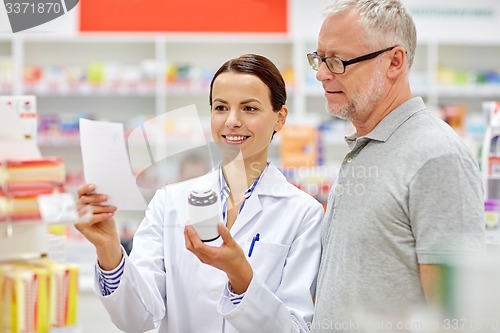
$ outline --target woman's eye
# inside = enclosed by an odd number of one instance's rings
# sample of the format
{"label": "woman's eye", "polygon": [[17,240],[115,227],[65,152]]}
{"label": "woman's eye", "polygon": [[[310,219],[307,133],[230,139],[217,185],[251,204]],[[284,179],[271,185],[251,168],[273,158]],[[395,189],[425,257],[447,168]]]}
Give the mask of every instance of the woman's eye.
{"label": "woman's eye", "polygon": [[249,112],[253,112],[257,110],[258,109],[252,106],[246,106],[245,105],[244,110]]}
{"label": "woman's eye", "polygon": [[225,106],[221,105],[216,105],[218,106],[214,106],[213,109],[215,111],[224,111],[228,109]]}

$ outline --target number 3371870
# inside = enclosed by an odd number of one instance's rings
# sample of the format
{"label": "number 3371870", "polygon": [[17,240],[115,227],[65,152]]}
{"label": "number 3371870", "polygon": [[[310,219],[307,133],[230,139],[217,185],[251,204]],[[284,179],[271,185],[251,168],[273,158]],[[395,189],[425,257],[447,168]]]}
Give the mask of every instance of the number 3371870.
{"label": "number 3371870", "polygon": [[31,3],[25,2],[27,3],[21,2],[23,3],[4,3],[8,14],[14,13],[15,14],[37,14],[59,13],[63,10],[60,3],[54,2],[56,3],[50,2]]}
{"label": "number 3371870", "polygon": [[459,330],[470,329],[474,330],[489,329],[493,329],[495,330],[500,328],[500,321],[496,319],[490,319],[492,320],[484,319],[477,320],[463,319],[459,319],[455,318],[453,319],[443,319],[443,329],[448,330]]}

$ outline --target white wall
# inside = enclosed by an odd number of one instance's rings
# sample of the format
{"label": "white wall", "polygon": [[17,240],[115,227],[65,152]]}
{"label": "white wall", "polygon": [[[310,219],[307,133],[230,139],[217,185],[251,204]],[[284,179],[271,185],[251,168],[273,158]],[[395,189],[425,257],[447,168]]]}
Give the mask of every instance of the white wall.
{"label": "white wall", "polygon": [[[424,41],[443,41],[471,42],[475,41],[482,42],[500,42],[500,0],[402,0],[413,15],[417,29],[418,39]],[[322,21],[321,13],[331,0],[317,0],[313,1],[297,0],[290,0],[290,30],[293,35],[307,40],[316,38]]]}
{"label": "white wall", "polygon": [[[500,1],[496,0],[402,0],[413,14],[417,27],[419,40],[427,41],[431,40],[484,41],[500,41]],[[316,0],[312,1],[300,0],[289,0],[289,29],[292,36],[309,40],[314,40],[317,36],[322,20],[321,12],[331,0]],[[19,33],[56,34],[74,34],[78,32],[79,26],[79,4],[74,9],[62,16],[44,24]],[[5,7],[0,4],[0,36],[12,34]]]}
{"label": "white wall", "polygon": [[473,43],[474,42],[494,42],[498,43],[500,40],[500,1],[496,0],[476,0],[472,1],[456,0],[403,0],[412,14],[417,28],[418,38],[424,41],[452,41]]}

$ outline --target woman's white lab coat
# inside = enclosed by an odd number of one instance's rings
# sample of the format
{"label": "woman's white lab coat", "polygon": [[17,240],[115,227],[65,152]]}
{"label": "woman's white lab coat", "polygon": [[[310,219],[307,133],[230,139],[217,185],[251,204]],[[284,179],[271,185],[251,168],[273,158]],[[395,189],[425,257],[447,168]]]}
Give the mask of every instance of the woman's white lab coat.
{"label": "woman's white lab coat", "polygon": [[[252,254],[248,259],[254,271],[253,279],[241,303],[236,306],[228,299],[227,277],[224,272],[203,263],[185,247],[184,224],[188,220],[187,201],[191,181],[168,186],[158,191],[151,201],[145,216],[134,237],[133,249],[130,258],[125,257],[125,269],[118,288],[113,294],[101,298],[114,323],[127,333],[140,333],[161,325],[159,332],[180,333],[242,332],[255,333],[307,332],[313,315],[313,297],[321,252],[320,235],[323,207],[315,200],[289,183],[276,167],[270,164],[252,195],[245,203],[231,230],[232,236],[247,254],[253,237],[259,232],[260,240],[256,242]],[[204,176],[218,189],[218,171]],[[217,246],[221,244],[221,238],[207,244]],[[96,275],[96,293],[100,292]]]}

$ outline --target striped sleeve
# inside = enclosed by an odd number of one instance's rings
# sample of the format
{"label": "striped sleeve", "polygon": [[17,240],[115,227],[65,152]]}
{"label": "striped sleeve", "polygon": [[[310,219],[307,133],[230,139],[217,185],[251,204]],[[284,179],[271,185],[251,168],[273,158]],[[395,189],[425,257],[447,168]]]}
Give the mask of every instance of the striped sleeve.
{"label": "striped sleeve", "polygon": [[118,267],[110,271],[102,270],[97,261],[96,266],[96,270],[100,287],[101,295],[106,296],[110,295],[118,288],[120,281],[122,274],[123,276],[125,261],[125,257],[123,257]]}
{"label": "striped sleeve", "polygon": [[232,289],[228,282],[227,286],[227,290],[229,295],[229,299],[235,306],[241,303],[245,295],[245,293],[241,294],[235,294]]}

